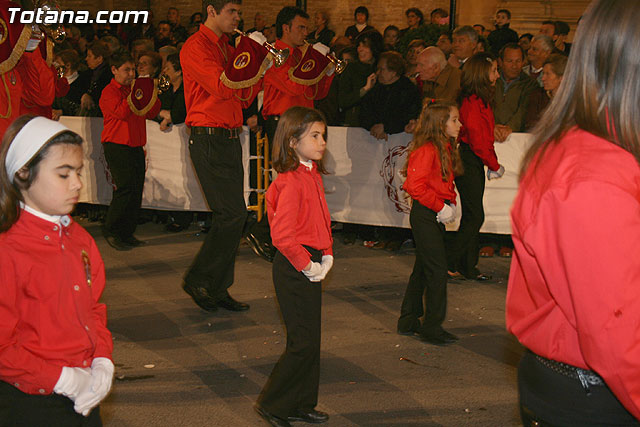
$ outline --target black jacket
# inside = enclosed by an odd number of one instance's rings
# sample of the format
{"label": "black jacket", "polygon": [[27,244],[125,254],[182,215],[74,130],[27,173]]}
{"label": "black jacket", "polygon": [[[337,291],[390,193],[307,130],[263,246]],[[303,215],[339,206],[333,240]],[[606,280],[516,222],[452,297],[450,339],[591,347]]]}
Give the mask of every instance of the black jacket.
{"label": "black jacket", "polygon": [[360,113],[360,125],[368,130],[370,130],[374,124],[382,123],[386,134],[394,134],[404,132],[405,127],[411,119],[417,119],[420,113],[421,107],[421,102],[419,90],[406,76],[401,76],[395,83],[388,85],[376,84],[372,90],[363,98]]}

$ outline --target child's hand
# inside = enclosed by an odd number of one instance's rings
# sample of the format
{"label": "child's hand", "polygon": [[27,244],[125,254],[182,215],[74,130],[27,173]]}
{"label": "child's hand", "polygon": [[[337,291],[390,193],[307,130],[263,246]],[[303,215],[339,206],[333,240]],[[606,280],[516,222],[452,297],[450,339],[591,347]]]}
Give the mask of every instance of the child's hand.
{"label": "child's hand", "polygon": [[316,262],[310,262],[306,269],[302,270],[302,273],[312,282],[317,282],[321,281],[324,277],[322,274],[323,270],[321,264]]}
{"label": "child's hand", "polygon": [[452,223],[455,219],[455,205],[451,206],[445,203],[443,208],[437,213],[437,221],[443,224]]}
{"label": "child's hand", "polygon": [[71,367],[63,367],[61,374],[53,390],[57,394],[65,396],[75,402],[77,397],[82,393],[90,389],[92,379],[90,371],[88,368]]}
{"label": "child's hand", "polygon": [[92,363],[91,372],[91,387],[80,394],[75,401],[74,409],[76,412],[85,416],[106,397],[110,390],[112,385],[114,370],[114,366],[110,359],[104,358],[95,358]]}

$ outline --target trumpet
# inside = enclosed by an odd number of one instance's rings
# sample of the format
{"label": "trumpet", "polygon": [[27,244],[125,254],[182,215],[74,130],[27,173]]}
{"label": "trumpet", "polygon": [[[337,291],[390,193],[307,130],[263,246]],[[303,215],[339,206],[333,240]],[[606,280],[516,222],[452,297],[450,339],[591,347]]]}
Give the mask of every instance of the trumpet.
{"label": "trumpet", "polygon": [[65,72],[65,66],[61,65],[57,65],[59,66],[56,66],[56,75],[58,79],[60,79],[64,78]]}
{"label": "trumpet", "polygon": [[342,73],[345,69],[347,65],[346,61],[341,60],[331,54],[326,55],[326,56],[329,61],[335,65],[335,73],[338,75]]}
{"label": "trumpet", "polygon": [[[267,42],[266,41],[263,45],[269,53],[273,56],[274,64],[277,68],[278,67],[285,63],[289,55],[289,49],[281,49],[283,50],[278,49],[273,45]],[[246,37],[250,37],[245,33],[239,29],[235,29],[235,32]]]}
{"label": "trumpet", "polygon": [[170,79],[166,74],[162,73],[159,77],[158,82],[158,88],[161,93],[166,91],[170,89],[171,87],[171,83]]}
{"label": "trumpet", "polygon": [[[66,37],[66,33],[62,25],[58,23],[49,24],[43,23],[39,25],[44,33],[45,32],[54,42],[60,43],[64,41]],[[58,15],[60,12],[60,8],[55,4],[49,4],[47,0],[44,0],[40,2],[36,2],[36,9],[41,9],[47,16],[49,12],[56,12]]]}

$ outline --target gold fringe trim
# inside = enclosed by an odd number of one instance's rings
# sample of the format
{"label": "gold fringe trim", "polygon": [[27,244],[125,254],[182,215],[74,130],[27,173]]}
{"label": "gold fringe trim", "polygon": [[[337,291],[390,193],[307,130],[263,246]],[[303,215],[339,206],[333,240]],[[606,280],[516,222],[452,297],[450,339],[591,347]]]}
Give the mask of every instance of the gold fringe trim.
{"label": "gold fringe trim", "polygon": [[220,79],[224,85],[232,89],[241,89],[253,86],[261,79],[268,66],[270,61],[272,61],[272,55],[269,53],[263,60],[259,70],[255,76],[249,79],[242,81],[236,82],[232,81],[227,77],[225,72],[221,73]]}
{"label": "gold fringe trim", "polygon": [[6,92],[7,102],[7,110],[6,115],[0,115],[0,119],[6,119],[10,117],[11,117],[12,111],[12,106],[10,93],[9,88],[5,79],[6,75],[5,73],[2,73],[2,79],[4,87]]}
{"label": "gold fringe trim", "polygon": [[52,64],[54,59],[54,43],[47,35],[46,44],[46,61],[47,67],[51,67]]}
{"label": "gold fringe trim", "polygon": [[332,64],[333,63],[329,62],[322,72],[315,78],[310,80],[306,79],[302,79],[294,76],[293,74],[296,68],[290,68],[288,72],[290,80],[296,83],[303,85],[310,86],[316,84],[324,78],[329,69]]}
{"label": "gold fringe trim", "polygon": [[131,91],[127,98],[128,105],[133,113],[139,116],[143,116],[147,114],[151,110],[155,104],[157,100],[158,88],[158,79],[154,78],[154,82],[153,93],[150,101],[143,109],[139,110],[133,103],[131,97],[133,93],[133,88],[135,83],[135,79],[131,84]]}
{"label": "gold fringe trim", "polygon": [[17,64],[25,51],[28,42],[31,37],[32,33],[31,26],[25,25],[18,40],[15,45],[11,54],[5,61],[0,64],[0,74],[3,74],[13,69]]}

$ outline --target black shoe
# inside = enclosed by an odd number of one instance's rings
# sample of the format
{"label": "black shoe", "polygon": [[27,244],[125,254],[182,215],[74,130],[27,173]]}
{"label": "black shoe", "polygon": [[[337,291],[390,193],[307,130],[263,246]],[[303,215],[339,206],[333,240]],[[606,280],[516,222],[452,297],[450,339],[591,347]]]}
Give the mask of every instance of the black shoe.
{"label": "black shoe", "polygon": [[204,310],[209,312],[213,312],[217,311],[217,306],[215,301],[209,295],[206,289],[202,287],[198,287],[190,284],[185,283],[183,286],[183,290],[190,295],[193,300],[198,306]]}
{"label": "black shoe", "polygon": [[290,416],[286,419],[290,422],[302,421],[303,422],[317,424],[327,422],[330,416],[327,413],[315,410],[309,411],[298,411],[296,415]]}
{"label": "black shoe", "polygon": [[254,408],[257,413],[266,421],[272,426],[281,427],[291,427],[291,424],[286,420],[278,417],[269,413],[262,408],[258,405],[255,405]]}
{"label": "black shoe", "polygon": [[424,334],[424,333],[420,335],[421,340],[428,343],[439,346],[444,346],[456,342],[457,338],[451,334],[445,331],[441,331],[441,332],[433,334]]}
{"label": "black shoe", "polygon": [[447,339],[452,340],[450,341],[454,342],[459,340],[459,337],[445,330],[444,329],[442,335]]}
{"label": "black shoe", "polygon": [[145,241],[139,240],[132,235],[128,237],[121,239],[124,244],[129,246],[132,247],[138,247],[147,244],[147,242]]}
{"label": "black shoe", "polygon": [[250,233],[245,237],[249,245],[256,255],[257,255],[269,262],[273,262],[275,254],[275,247],[271,244],[267,242],[259,240],[253,233]]}
{"label": "black shoe", "polygon": [[419,334],[419,330],[420,328],[419,324],[418,324],[408,328],[404,327],[397,326],[397,333],[401,335],[410,336],[417,334]]}
{"label": "black shoe", "polygon": [[105,239],[110,246],[115,249],[119,251],[126,251],[131,250],[131,246],[126,244],[123,240],[116,236],[105,236]]}
{"label": "black shoe", "polygon": [[473,280],[480,281],[487,281],[492,279],[493,278],[489,275],[487,275],[485,274],[481,273],[474,277]]}
{"label": "black shoe", "polygon": [[239,312],[240,311],[246,311],[250,308],[249,304],[243,303],[235,300],[229,295],[228,295],[221,299],[216,301],[216,304],[220,307],[227,309],[227,310]]}

